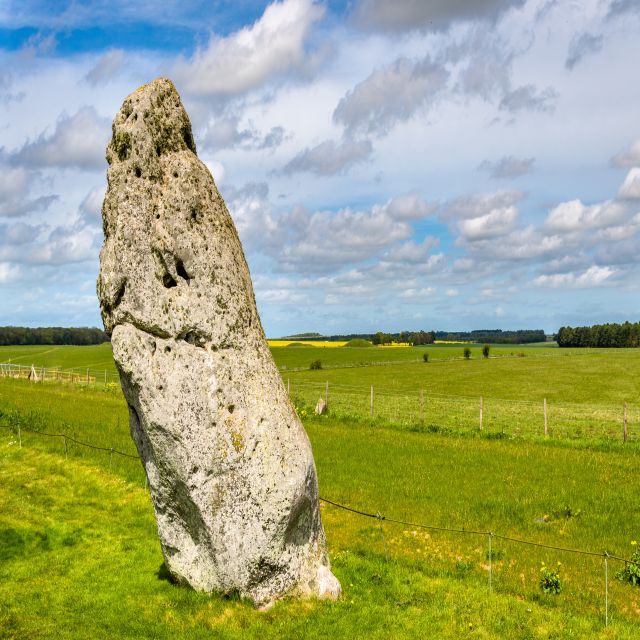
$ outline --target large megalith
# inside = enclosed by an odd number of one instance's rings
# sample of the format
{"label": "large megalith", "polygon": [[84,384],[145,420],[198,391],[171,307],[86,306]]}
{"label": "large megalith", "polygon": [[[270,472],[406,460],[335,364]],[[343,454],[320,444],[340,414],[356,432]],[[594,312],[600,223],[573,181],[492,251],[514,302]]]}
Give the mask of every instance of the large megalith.
{"label": "large megalith", "polygon": [[107,148],[108,187],[103,206],[104,243],[101,251],[98,292],[105,329],[110,336],[124,394],[129,406],[131,431],[147,473],[165,564],[175,579],[203,591],[241,594],[262,607],[285,595],[337,597],[341,586],[330,571],[324,532],[320,518],[317,479],[310,443],[286,393],[266,343],[256,306],[249,272],[234,224],[207,168],[197,157],[189,119],[172,82],[162,77],[129,94],[113,122],[113,136]]}

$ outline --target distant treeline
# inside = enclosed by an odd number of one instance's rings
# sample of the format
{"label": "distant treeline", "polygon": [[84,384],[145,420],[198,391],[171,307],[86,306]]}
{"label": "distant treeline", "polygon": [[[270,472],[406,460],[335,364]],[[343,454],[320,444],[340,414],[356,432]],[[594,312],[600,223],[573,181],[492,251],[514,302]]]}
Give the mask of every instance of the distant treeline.
{"label": "distant treeline", "polygon": [[546,338],[544,330],[528,330],[506,331],[497,329],[493,330],[476,330],[468,332],[423,331],[406,331],[395,333],[378,332],[373,334],[348,334],[324,336],[315,333],[299,334],[293,337],[302,342],[306,340],[320,338],[327,341],[348,341],[356,339],[366,339],[374,344],[405,343],[411,343],[415,345],[422,345],[433,344],[435,340],[507,344],[517,344],[545,342]]}
{"label": "distant treeline", "polygon": [[640,346],[640,323],[626,322],[622,324],[612,323],[608,324],[578,327],[561,327],[555,337],[559,347],[601,347],[624,348]]}
{"label": "distant treeline", "polygon": [[435,332],[436,340],[453,341],[466,341],[500,344],[519,344],[545,342],[546,338],[544,330],[527,330],[505,331],[498,329],[492,330],[476,330],[469,332],[449,332],[439,331]]}
{"label": "distant treeline", "polygon": [[4,346],[13,345],[94,345],[109,341],[109,338],[105,332],[97,328],[79,327],[79,328],[45,327],[37,328],[6,326],[0,328],[0,345]]}

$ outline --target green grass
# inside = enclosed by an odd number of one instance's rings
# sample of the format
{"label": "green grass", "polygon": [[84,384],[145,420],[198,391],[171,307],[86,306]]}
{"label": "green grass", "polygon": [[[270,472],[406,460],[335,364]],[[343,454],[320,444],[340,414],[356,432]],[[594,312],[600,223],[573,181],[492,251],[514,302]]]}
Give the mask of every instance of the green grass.
{"label": "green grass", "polygon": [[[438,345],[433,347],[383,349],[377,348],[351,348],[279,347],[272,350],[295,404],[314,407],[319,397],[324,395],[328,383],[331,410],[337,415],[424,430],[470,432],[479,430],[480,397],[483,404],[483,431],[496,436],[542,437],[544,433],[543,401],[547,401],[547,423],[550,436],[575,439],[621,440],[623,436],[623,404],[627,403],[628,438],[632,440],[640,439],[640,349],[566,350],[544,345],[523,346],[495,345],[489,359],[481,358],[481,346],[474,347],[472,360],[467,361],[462,358],[460,345]],[[105,379],[102,371],[88,366],[110,363],[107,379],[117,381],[108,343],[97,347],[21,347],[0,349],[0,357],[70,370],[73,366],[82,380],[88,367],[98,383]],[[323,363],[320,370],[309,370],[310,363],[319,360]],[[431,354],[428,364],[421,359],[424,353]],[[374,391],[373,416],[371,410],[371,387]]]}
{"label": "green grass", "polygon": [[[397,636],[468,637],[499,638],[576,637],[633,638],[640,620],[640,589],[610,580],[612,629],[603,633],[603,560],[494,540],[493,595],[487,593],[487,537],[430,531],[384,523],[384,545],[377,522],[331,507],[322,507],[334,567],[347,592],[340,603],[282,603],[266,615],[258,614],[245,604],[191,593],[157,578],[161,560],[140,462],[113,456],[109,475],[109,453],[68,444],[69,461],[65,463],[63,441],[23,431],[20,451],[15,432],[0,428],[0,584],[0,626],[11,630],[7,637],[87,637],[77,630],[92,623],[90,637],[202,637],[214,631],[224,637],[386,637],[390,628],[398,627]],[[640,538],[640,480],[637,473],[640,450],[634,445],[606,452],[531,442],[398,431],[328,417],[307,419],[306,427],[313,444],[322,495],[334,501],[393,518],[437,526],[489,531],[541,543],[629,557],[631,540]],[[24,381],[2,380],[0,384],[0,423],[65,433],[99,445],[136,453],[128,433],[125,403],[120,394],[89,386],[30,384]],[[538,586],[540,564],[554,565],[561,560],[562,595],[543,596]],[[610,576],[619,567],[611,561]]]}
{"label": "green grass", "polygon": [[[39,451],[34,445],[19,449],[16,442],[0,437],[0,629],[5,640],[28,638],[283,638],[418,638],[636,638],[638,599],[631,587],[611,583],[611,626],[603,629],[601,593],[583,593],[585,583],[590,585],[589,567],[566,566],[563,594],[556,597],[542,595],[536,587],[536,558],[519,549],[497,548],[493,594],[488,593],[482,545],[466,547],[458,540],[385,526],[389,558],[386,562],[377,525],[332,509],[322,509],[334,570],[345,590],[339,602],[283,601],[264,614],[244,602],[200,594],[173,585],[166,579],[148,495],[142,488],[85,462]],[[318,423],[311,427],[323,489],[329,485],[364,503],[413,504],[421,515],[467,517],[454,511],[462,499],[449,507],[443,503],[436,513],[418,495],[419,482],[399,481],[392,464],[368,487],[357,464],[335,476],[334,460],[322,461],[338,424]],[[447,441],[416,438],[407,442],[409,470],[424,464],[423,454],[439,452]],[[452,444],[430,471],[448,475],[444,459],[457,449]],[[526,584],[509,584],[509,573],[525,570]],[[389,441],[381,440],[372,456],[389,457]],[[511,451],[502,474],[521,456]],[[615,460],[609,474],[614,477],[625,463]],[[352,455],[365,435],[357,432],[353,441]],[[473,471],[463,483],[466,492],[477,471]],[[485,517],[503,512],[493,506]]]}
{"label": "green grass", "polygon": [[[335,348],[309,347],[300,342],[292,347],[272,347],[271,351],[278,367],[284,370],[308,368],[311,361],[321,359],[325,367],[356,367],[374,364],[423,362],[423,352],[428,351],[431,361],[457,359],[461,359],[463,345],[433,345],[428,347],[394,348],[363,347]],[[75,368],[80,372],[88,368],[92,370],[106,369],[109,373],[115,373],[110,343],[100,345],[84,346],[0,346],[0,362],[10,362],[29,366],[58,367],[64,370]],[[517,357],[519,353],[542,355],[556,355],[560,353],[557,346],[542,345],[494,345],[491,352],[495,356]],[[482,344],[472,348],[472,358],[480,358]]]}
{"label": "green grass", "polygon": [[[282,603],[267,614],[258,614],[244,603],[203,596],[172,586],[157,576],[161,560],[139,461],[72,444],[59,438],[31,434],[28,429],[57,433],[135,455],[124,401],[118,386],[31,382],[0,378],[0,424],[14,428],[0,431],[0,637],[87,637],[77,630],[92,624],[90,637],[302,637],[389,637],[388,629],[398,627],[398,637],[426,636],[449,638],[636,637],[640,614],[640,589],[610,580],[612,628],[603,632],[603,560],[494,540],[493,595],[487,593],[487,538],[383,524],[384,545],[378,523],[328,506],[322,510],[336,572],[347,589],[340,603]],[[495,348],[491,354],[508,356],[481,359],[479,346],[470,361],[463,361],[460,345],[440,347],[440,360],[422,362],[423,349],[364,349],[276,348],[272,350],[297,402],[313,406],[329,381],[331,416],[304,420],[314,448],[322,495],[332,500],[393,518],[451,528],[487,530],[544,544],[630,556],[630,540],[640,538],[640,481],[638,477],[640,410],[636,403],[629,406],[630,443],[621,445],[621,404],[640,395],[640,350],[561,350],[545,346]],[[0,359],[67,368],[111,363],[109,344],[96,347],[0,348]],[[541,563],[553,566],[560,560],[563,591],[558,597],[543,595],[538,586]],[[308,360],[328,358],[335,368],[294,371]],[[542,439],[542,398],[548,398],[551,440]],[[484,396],[484,432],[478,434],[478,396]],[[369,417],[370,385],[374,385],[374,418]],[[21,424],[22,450],[17,449],[17,424]],[[610,575],[619,567],[612,561]]]}
{"label": "green grass", "polygon": [[93,369],[105,369],[112,373],[116,374],[110,343],[104,343],[100,345],[82,346],[62,346],[48,345],[38,346],[34,345],[26,346],[0,346],[0,362],[4,363],[8,362],[25,365],[33,365],[47,367],[57,367],[63,369],[77,368],[79,370],[88,368]]}

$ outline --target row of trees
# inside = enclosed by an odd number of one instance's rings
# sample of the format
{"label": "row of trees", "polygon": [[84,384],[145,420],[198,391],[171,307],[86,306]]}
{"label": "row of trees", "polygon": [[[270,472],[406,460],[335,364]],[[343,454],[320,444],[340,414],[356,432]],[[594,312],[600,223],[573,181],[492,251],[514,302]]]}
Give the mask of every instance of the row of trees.
{"label": "row of trees", "polygon": [[402,332],[393,334],[381,332],[378,332],[369,338],[373,344],[389,344],[393,342],[404,343],[410,343],[414,345],[421,345],[432,344],[435,340],[435,332],[426,332],[421,330],[417,332]]}
{"label": "row of trees", "polygon": [[94,345],[109,341],[109,338],[105,332],[97,328],[82,327],[78,328],[46,327],[38,328],[6,326],[0,328],[0,345],[4,346],[11,345]]}
{"label": "row of trees", "polygon": [[640,346],[640,323],[626,322],[622,324],[611,323],[609,324],[577,327],[562,326],[555,337],[559,347],[606,347],[623,348]]}
{"label": "row of trees", "polygon": [[465,341],[501,344],[519,344],[545,342],[546,336],[543,329],[533,330],[527,330],[505,331],[498,329],[492,330],[476,330],[468,332],[449,332],[439,331],[435,333],[435,339],[447,341]]}

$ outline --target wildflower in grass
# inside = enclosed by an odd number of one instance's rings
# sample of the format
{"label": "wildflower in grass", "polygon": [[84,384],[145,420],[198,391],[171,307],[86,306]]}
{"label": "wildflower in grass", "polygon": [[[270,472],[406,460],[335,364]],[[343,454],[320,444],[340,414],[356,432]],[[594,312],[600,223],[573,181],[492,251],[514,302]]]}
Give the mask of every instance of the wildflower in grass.
{"label": "wildflower in grass", "polygon": [[637,541],[632,539],[631,544],[633,551],[630,559],[621,570],[616,573],[616,578],[633,586],[640,586],[640,551],[637,547]]}
{"label": "wildflower in grass", "polygon": [[561,563],[557,561],[557,565],[555,569],[548,568],[545,563],[542,563],[541,569],[540,587],[544,593],[557,595],[561,592],[562,588],[560,574]]}

